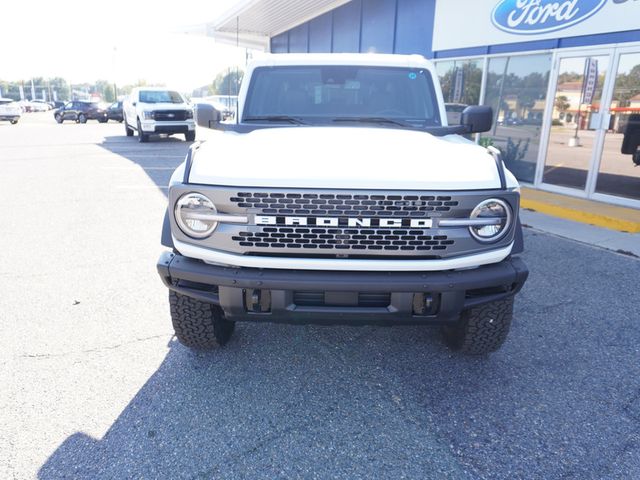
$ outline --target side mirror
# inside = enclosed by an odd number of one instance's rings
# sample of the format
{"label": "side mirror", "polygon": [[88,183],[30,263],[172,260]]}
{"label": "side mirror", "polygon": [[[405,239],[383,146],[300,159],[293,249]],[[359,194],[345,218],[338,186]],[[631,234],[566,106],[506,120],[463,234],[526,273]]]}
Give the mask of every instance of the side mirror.
{"label": "side mirror", "polygon": [[206,128],[218,129],[222,120],[222,116],[221,112],[215,109],[212,105],[204,103],[198,103],[195,107],[195,111],[196,123],[200,126]]}
{"label": "side mirror", "polygon": [[636,165],[640,165],[640,114],[631,114],[624,131],[624,135],[621,150],[621,154],[633,155],[633,161]]}
{"label": "side mirror", "polygon": [[468,106],[462,111],[460,123],[468,128],[468,133],[479,133],[491,130],[493,119],[493,111],[491,107],[483,106]]}

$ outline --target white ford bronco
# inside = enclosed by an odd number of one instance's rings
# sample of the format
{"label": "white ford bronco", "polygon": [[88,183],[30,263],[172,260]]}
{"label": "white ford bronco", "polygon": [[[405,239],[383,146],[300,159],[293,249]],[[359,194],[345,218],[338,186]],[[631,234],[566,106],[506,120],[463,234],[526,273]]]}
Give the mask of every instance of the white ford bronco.
{"label": "white ford bronco", "polygon": [[523,251],[518,182],[503,164],[498,150],[479,146],[463,136],[490,130],[493,116],[490,107],[470,106],[462,112],[460,125],[448,125],[442,94],[433,65],[421,56],[359,54],[277,54],[254,61],[248,66],[239,95],[238,114],[232,123],[222,122],[220,112],[205,104],[195,106],[197,125],[218,130],[213,139],[192,145],[185,160],[172,175],[161,243],[172,250],[162,254],[156,267],[168,289],[172,321],[178,340],[191,348],[211,348],[228,342],[237,321],[364,325],[439,325],[449,346],[475,355],[496,351],[506,340],[513,314],[513,298],[526,281],[528,270],[517,254]]}

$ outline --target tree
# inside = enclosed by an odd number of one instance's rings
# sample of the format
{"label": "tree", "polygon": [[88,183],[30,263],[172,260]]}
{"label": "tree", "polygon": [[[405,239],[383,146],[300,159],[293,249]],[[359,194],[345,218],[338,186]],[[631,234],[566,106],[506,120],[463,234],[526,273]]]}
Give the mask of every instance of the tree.
{"label": "tree", "polygon": [[564,113],[565,112],[569,109],[570,105],[569,100],[568,102],[568,97],[564,95],[560,95],[555,98],[554,106],[560,113]]}
{"label": "tree", "polygon": [[215,78],[211,87],[211,93],[217,95],[237,95],[239,90],[240,84],[242,80],[244,72],[237,67],[231,67],[220,73]]}
{"label": "tree", "polygon": [[110,103],[115,101],[115,97],[112,86],[109,81],[103,80],[97,80],[95,86],[95,92],[99,94],[105,101]]}
{"label": "tree", "polygon": [[619,73],[616,78],[614,93],[614,100],[618,101],[618,106],[623,107],[628,107],[630,104],[630,99],[640,94],[640,64],[633,67],[628,74]]}
{"label": "tree", "polygon": [[69,100],[69,86],[67,82],[64,78],[58,77],[53,78],[49,79],[49,83],[52,93],[55,92],[58,101],[65,101]]}
{"label": "tree", "polygon": [[[479,103],[482,74],[482,69],[477,66],[475,62],[469,61],[457,66],[463,70],[463,82],[462,95],[460,99],[460,103],[471,105],[476,105]],[[440,77],[441,85],[445,97],[445,101],[449,103],[453,102],[454,89],[456,69],[451,67],[445,74]]]}

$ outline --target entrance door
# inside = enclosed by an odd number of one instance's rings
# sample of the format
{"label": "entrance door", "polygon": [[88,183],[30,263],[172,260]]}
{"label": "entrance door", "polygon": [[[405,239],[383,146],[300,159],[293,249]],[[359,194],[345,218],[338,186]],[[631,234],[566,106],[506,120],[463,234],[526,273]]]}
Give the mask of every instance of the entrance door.
{"label": "entrance door", "polygon": [[602,51],[587,55],[583,53],[558,54],[553,105],[553,109],[542,178],[544,184],[564,189],[570,189],[577,195],[587,195],[594,163],[606,128],[601,102],[607,87],[607,78],[612,56],[611,52]]}
{"label": "entrance door", "polygon": [[620,49],[616,58],[616,72],[613,84],[613,92],[608,111],[608,122],[595,185],[596,198],[598,194],[611,195],[634,201],[640,201],[640,167],[635,167],[631,156],[621,154],[621,149],[623,133],[627,123],[632,115],[640,116],[640,46],[633,49]]}

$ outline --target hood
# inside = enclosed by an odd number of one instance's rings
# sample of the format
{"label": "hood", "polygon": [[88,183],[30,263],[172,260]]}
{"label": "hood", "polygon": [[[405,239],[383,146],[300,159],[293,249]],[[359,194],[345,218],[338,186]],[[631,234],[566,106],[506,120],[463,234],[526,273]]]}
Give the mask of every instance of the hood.
{"label": "hood", "polygon": [[186,109],[190,109],[191,107],[185,103],[151,103],[139,102],[138,104],[142,109],[147,110],[178,110],[182,111]]}
{"label": "hood", "polygon": [[245,134],[217,132],[201,145],[194,158],[189,182],[212,185],[296,188],[415,190],[470,190],[500,188],[500,181],[494,159],[485,149],[457,135],[437,137],[425,132],[375,127],[286,127],[261,129]]}

